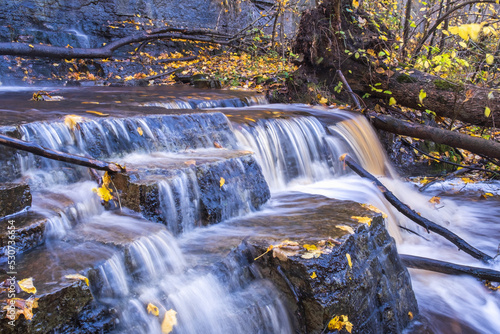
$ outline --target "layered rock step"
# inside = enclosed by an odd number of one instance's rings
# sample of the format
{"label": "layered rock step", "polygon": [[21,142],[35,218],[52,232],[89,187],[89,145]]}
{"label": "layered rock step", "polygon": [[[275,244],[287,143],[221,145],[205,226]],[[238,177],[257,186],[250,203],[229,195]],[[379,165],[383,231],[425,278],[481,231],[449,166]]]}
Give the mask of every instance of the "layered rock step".
{"label": "layered rock step", "polygon": [[225,260],[214,265],[217,271],[229,281],[230,272],[239,270],[241,276],[256,274],[255,267],[259,268],[259,277],[271,280],[279,290],[293,316],[295,329],[299,333],[323,333],[331,320],[338,316],[341,321],[345,315],[353,327],[352,333],[401,333],[418,314],[418,306],[412,290],[409,273],[400,261],[394,240],[387,232],[382,215],[358,203],[331,199],[316,195],[289,193],[273,197],[269,206],[265,206],[262,212],[240,219],[236,219],[211,227],[202,233],[191,233],[180,240],[188,261],[206,265],[216,258],[228,255]]}
{"label": "layered rock step", "polygon": [[256,210],[270,198],[270,191],[252,152],[221,149],[205,149],[201,150],[190,150],[183,153],[173,154],[158,153],[146,156],[126,157],[122,160],[127,162],[127,173],[113,175],[113,184],[117,189],[121,204],[143,214],[148,219],[165,224],[173,234],[178,234],[198,226],[212,224]]}

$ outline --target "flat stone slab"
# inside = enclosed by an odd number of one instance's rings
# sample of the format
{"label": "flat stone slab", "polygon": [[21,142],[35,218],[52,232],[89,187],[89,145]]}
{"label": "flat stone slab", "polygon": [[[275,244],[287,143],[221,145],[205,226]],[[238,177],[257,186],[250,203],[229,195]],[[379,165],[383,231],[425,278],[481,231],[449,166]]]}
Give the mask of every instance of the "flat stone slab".
{"label": "flat stone slab", "polygon": [[29,186],[27,184],[19,183],[0,183],[0,219],[4,220],[5,216],[12,215],[28,208],[31,204],[31,200],[32,200]]}

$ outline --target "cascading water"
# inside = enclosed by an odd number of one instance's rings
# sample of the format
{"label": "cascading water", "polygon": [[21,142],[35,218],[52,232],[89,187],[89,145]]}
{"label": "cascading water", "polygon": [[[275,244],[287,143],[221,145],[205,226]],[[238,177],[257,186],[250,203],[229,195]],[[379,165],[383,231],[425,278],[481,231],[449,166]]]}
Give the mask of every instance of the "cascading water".
{"label": "cascading water", "polygon": [[[127,210],[111,212],[103,210],[90,188],[95,187],[86,169],[18,153],[19,175],[28,180],[35,191],[34,211],[49,218],[45,228],[45,245],[27,256],[27,263],[36,262],[38,258],[50,259],[63,275],[83,270],[90,279],[92,292],[99,303],[117,311],[118,319],[113,326],[116,333],[161,333],[161,319],[167,310],[177,311],[176,333],[295,333],[288,310],[270,282],[263,280],[255,267],[227,251],[250,235],[286,234],[291,227],[286,225],[288,211],[276,205],[291,198],[314,194],[372,204],[388,214],[387,226],[402,253],[415,254],[473,265],[478,265],[438,237],[416,228],[388,205],[374,186],[346,170],[339,158],[344,153],[350,154],[372,173],[381,177],[383,182],[399,197],[431,220],[449,225],[457,234],[466,236],[471,243],[492,254],[496,251],[493,234],[498,238],[498,230],[482,221],[500,216],[500,211],[488,203],[474,203],[448,198],[439,210],[429,205],[430,194],[417,194],[409,185],[397,180],[385,157],[376,136],[364,119],[342,111],[328,111],[302,106],[271,106],[238,109],[245,116],[230,123],[222,113],[230,114],[232,110],[163,116],[156,108],[153,115],[138,116],[136,111],[124,112],[125,118],[86,119],[73,129],[62,122],[36,122],[22,125],[17,129],[21,138],[38,142],[43,146],[71,153],[127,163],[159,169],[152,161],[167,161],[179,172],[149,175],[157,184],[158,215],[166,225],[148,222],[139,215]],[[494,333],[500,326],[500,303],[496,295],[487,293],[481,284],[469,278],[438,275],[414,270],[411,275],[421,310],[431,319],[437,333],[450,333],[447,323],[456,321],[471,332]],[[245,185],[225,183],[217,173],[216,191],[229,193],[233,199],[222,208],[221,218],[225,223],[200,229],[201,191],[200,174],[206,161],[225,160],[228,156],[206,159],[213,154],[214,144],[223,147],[221,152],[244,148],[253,151],[273,194],[271,204],[258,214],[262,219],[239,225],[226,221],[256,209]],[[166,109],[182,106],[188,108],[241,105],[242,98],[230,99],[225,103],[215,103],[209,99],[196,97],[167,103],[163,101],[133,101],[136,108],[160,107]],[[236,159],[225,171],[229,174],[245,172],[241,160]],[[50,289],[57,275],[51,271],[45,285],[38,287],[42,291]],[[428,240],[411,234],[401,233],[398,225],[414,229]],[[150,303],[159,308],[160,318],[148,313],[146,306]],[[275,225],[266,218],[280,214],[286,217]],[[254,98],[242,104],[263,102]]]}
{"label": "cascading water", "polygon": [[[293,146],[286,156],[293,161],[298,155],[302,158],[314,156],[313,149],[318,157],[323,147],[316,147],[310,143],[326,143],[333,161],[337,160],[343,153],[351,154],[366,169],[377,176],[403,202],[411,204],[412,208],[433,221],[443,224],[459,235],[464,236],[467,241],[490,254],[496,254],[498,237],[491,237],[499,234],[497,226],[491,224],[499,215],[498,206],[484,203],[458,202],[450,198],[444,200],[438,208],[428,202],[435,192],[420,194],[411,186],[400,181],[388,163],[377,137],[365,119],[340,111],[335,111],[342,120],[334,125],[325,124],[329,132],[321,131],[310,133],[291,128],[288,124],[290,120],[261,120],[252,125],[235,126],[237,137],[251,150],[255,150],[267,179],[278,179],[278,182],[270,182],[274,190],[283,190],[285,185],[288,191],[296,191],[321,195],[333,198],[372,204],[388,214],[387,228],[398,244],[398,248],[401,253],[409,254],[480,267],[485,265],[459,251],[450,243],[435,234],[429,234],[411,222],[387,203],[377,188],[372,184],[351,173],[346,173],[339,168],[331,168],[329,177],[318,178],[308,172],[307,168],[295,169],[293,164],[287,164],[282,160],[284,147],[289,143],[298,141],[309,144],[305,150],[299,145]],[[490,292],[479,281],[466,277],[453,277],[417,270],[411,270],[416,295],[423,313],[429,317],[432,329],[437,333],[495,333],[500,327],[500,299],[495,294]],[[294,119],[293,124],[302,123],[298,128],[306,127],[310,122],[308,117]],[[399,226],[407,227],[424,236],[422,237],[409,233],[401,233]],[[305,179],[307,184],[295,184],[294,179]],[[300,171],[292,176],[285,168]],[[491,264],[492,269],[500,270],[500,264]],[[276,134],[287,129],[294,133]],[[489,185],[498,191],[499,183]],[[314,163],[315,159],[309,158],[307,163]],[[304,135],[300,140],[295,138],[300,135]]]}

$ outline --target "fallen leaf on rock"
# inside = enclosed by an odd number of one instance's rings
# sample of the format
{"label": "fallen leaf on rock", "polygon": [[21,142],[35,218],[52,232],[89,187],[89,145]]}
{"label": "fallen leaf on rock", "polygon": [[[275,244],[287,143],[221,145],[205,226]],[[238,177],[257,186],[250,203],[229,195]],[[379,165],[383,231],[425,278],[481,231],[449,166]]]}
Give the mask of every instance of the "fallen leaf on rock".
{"label": "fallen leaf on rock", "polygon": [[317,275],[315,271],[311,274],[313,275],[310,275],[310,278],[313,279],[317,278]]}
{"label": "fallen leaf on rock", "polygon": [[351,219],[355,219],[356,220],[360,223],[364,223],[370,226],[372,221],[372,218],[368,217],[355,216],[351,216]]}
{"label": "fallen leaf on rock", "polygon": [[352,269],[352,262],[350,254],[346,253],[346,257],[348,262],[349,267]]}
{"label": "fallen leaf on rock", "polygon": [[382,211],[376,207],[370,204],[361,204],[362,206],[363,207],[368,209],[374,212],[382,214],[383,219],[388,217],[387,214]]}
{"label": "fallen leaf on rock", "polygon": [[31,277],[18,281],[18,283],[19,287],[24,291],[30,293],[35,294],[37,290],[36,289],[33,284],[33,278]]}
{"label": "fallen leaf on rock", "polygon": [[336,228],[338,228],[342,230],[346,231],[351,234],[354,234],[355,233],[352,227],[345,225],[336,225]]}
{"label": "fallen leaf on rock", "polygon": [[140,136],[143,136],[143,131],[141,127],[138,127],[137,129],[137,133],[138,132]]}
{"label": "fallen leaf on rock", "polygon": [[345,325],[345,329],[350,333],[352,332],[353,325],[348,320],[348,316],[344,315],[340,315],[342,316],[336,316],[329,321],[328,328],[330,330],[336,330],[340,331]]}
{"label": "fallen leaf on rock", "polygon": [[183,163],[189,166],[192,165],[196,165],[196,161],[194,160],[188,160]]}
{"label": "fallen leaf on rock", "polygon": [[172,309],[170,309],[165,313],[163,321],[161,326],[162,332],[164,334],[168,334],[172,332],[173,328],[177,323],[177,319],[176,316],[177,312]]}
{"label": "fallen leaf on rock", "polygon": [[220,188],[223,188],[221,187],[225,184],[225,180],[222,176],[220,179]]}
{"label": "fallen leaf on rock", "polygon": [[89,282],[88,278],[80,274],[71,274],[69,275],[65,275],[65,278],[72,279],[77,279],[85,281],[86,285],[89,286]]}
{"label": "fallen leaf on rock", "polygon": [[223,148],[221,144],[220,144],[216,141],[213,142],[214,146],[215,147],[220,149]]}
{"label": "fallen leaf on rock", "polygon": [[85,112],[93,114],[104,117],[109,116],[109,114],[104,113],[97,111],[90,110],[86,110]]}
{"label": "fallen leaf on rock", "polygon": [[[7,305],[2,308],[7,311],[13,305],[15,309],[14,321],[18,319],[19,315],[23,314],[27,320],[32,320],[33,316],[33,308],[38,308],[38,298],[32,296],[26,300],[18,298],[7,299]],[[11,319],[9,312],[6,312],[6,318]]]}

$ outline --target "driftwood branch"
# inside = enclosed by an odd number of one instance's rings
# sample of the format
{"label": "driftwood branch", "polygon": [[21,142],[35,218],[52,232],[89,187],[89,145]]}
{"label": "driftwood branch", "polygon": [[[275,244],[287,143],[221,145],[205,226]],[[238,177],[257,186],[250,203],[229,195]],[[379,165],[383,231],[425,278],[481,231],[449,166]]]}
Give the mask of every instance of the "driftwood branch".
{"label": "driftwood branch", "polygon": [[405,265],[410,268],[420,269],[453,275],[469,275],[483,280],[487,280],[493,282],[500,282],[500,272],[495,270],[468,266],[451,263],[432,259],[409,255],[400,254],[400,258]]}
{"label": "driftwood branch", "polygon": [[352,90],[350,86],[345,78],[343,74],[340,70],[337,70],[337,74],[341,80],[345,87],[347,91],[350,95],[357,109],[361,110],[362,108],[360,103],[359,102],[358,97]]}
{"label": "driftwood branch", "polygon": [[500,143],[492,140],[487,140],[452,131],[442,129],[408,122],[384,115],[376,115],[371,118],[373,125],[377,128],[386,131],[402,135],[430,140],[440,144],[444,144],[449,146],[461,148],[469,151],[473,153],[479,154],[494,158],[500,159]]}
{"label": "driftwood branch", "polygon": [[222,44],[228,44],[227,40],[230,36],[222,34],[206,29],[191,30],[180,28],[175,28],[163,28],[145,31],[118,39],[100,48],[76,48],[23,43],[0,43],[0,55],[8,55],[30,57],[49,57],[55,59],[103,58],[108,58],[112,57],[114,51],[121,47],[129,44],[158,39],[181,39]]}
{"label": "driftwood branch", "polygon": [[43,147],[36,143],[25,141],[1,134],[0,135],[0,145],[2,145],[21,150],[37,155],[54,160],[61,161],[100,170],[111,172],[124,172],[125,168],[117,164],[79,156]]}
{"label": "driftwood branch", "polygon": [[346,156],[344,160],[347,165],[360,176],[373,182],[383,194],[386,199],[400,212],[412,220],[419,225],[425,228],[429,231],[435,232],[451,242],[466,253],[477,259],[487,262],[493,259],[492,257],[473,247],[464,240],[452,232],[445,228],[423,217],[403,203],[391,192],[376,178],[365,170],[350,157]]}

